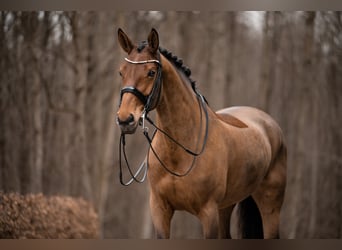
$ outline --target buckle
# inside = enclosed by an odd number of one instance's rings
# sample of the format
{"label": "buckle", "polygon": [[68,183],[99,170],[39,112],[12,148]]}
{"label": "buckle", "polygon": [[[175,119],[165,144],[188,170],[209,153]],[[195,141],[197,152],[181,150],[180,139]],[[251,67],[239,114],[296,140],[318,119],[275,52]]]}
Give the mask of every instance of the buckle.
{"label": "buckle", "polygon": [[141,116],[139,121],[139,125],[143,127],[142,128],[143,132],[148,132],[149,128],[146,126],[145,126],[146,110],[147,109],[144,109]]}

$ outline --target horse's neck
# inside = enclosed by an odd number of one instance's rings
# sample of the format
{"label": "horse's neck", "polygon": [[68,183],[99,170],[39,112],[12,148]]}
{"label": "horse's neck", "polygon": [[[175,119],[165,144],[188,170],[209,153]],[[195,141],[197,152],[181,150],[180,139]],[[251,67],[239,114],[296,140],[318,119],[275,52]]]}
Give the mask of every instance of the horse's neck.
{"label": "horse's neck", "polygon": [[190,147],[196,147],[195,143],[191,143],[192,141],[196,142],[198,139],[201,121],[201,115],[198,102],[194,93],[186,79],[178,72],[170,62],[163,58],[162,62],[163,64],[163,84],[160,102],[157,108],[157,119],[158,125],[175,139],[183,142]]}

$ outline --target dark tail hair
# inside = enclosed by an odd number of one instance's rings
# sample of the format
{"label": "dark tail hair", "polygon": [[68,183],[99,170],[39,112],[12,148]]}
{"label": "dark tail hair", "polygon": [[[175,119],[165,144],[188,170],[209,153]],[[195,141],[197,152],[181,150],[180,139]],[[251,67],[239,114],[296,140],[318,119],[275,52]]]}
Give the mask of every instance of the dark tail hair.
{"label": "dark tail hair", "polygon": [[263,238],[263,231],[262,220],[261,215],[257,206],[254,200],[251,196],[248,197],[240,202],[238,206],[239,227],[241,234],[242,238],[253,239]]}

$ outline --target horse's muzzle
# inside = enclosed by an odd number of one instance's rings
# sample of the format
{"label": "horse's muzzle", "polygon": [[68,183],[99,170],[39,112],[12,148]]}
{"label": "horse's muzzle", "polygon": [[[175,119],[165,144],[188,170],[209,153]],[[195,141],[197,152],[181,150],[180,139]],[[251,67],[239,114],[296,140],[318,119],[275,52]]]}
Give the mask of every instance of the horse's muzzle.
{"label": "horse's muzzle", "polygon": [[138,126],[138,122],[136,122],[133,115],[131,113],[128,118],[125,120],[121,120],[117,115],[117,117],[116,121],[120,128],[122,133],[127,134],[131,134],[135,133],[136,130]]}

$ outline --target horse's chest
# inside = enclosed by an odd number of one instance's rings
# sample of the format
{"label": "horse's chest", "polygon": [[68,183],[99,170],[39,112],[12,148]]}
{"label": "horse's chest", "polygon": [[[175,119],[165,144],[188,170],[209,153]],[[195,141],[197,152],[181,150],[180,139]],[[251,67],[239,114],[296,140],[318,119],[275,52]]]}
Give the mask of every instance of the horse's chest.
{"label": "horse's chest", "polygon": [[200,193],[203,193],[203,191],[199,190],[198,185],[191,180],[186,177],[181,177],[167,176],[160,184],[157,188],[158,188],[160,193],[163,198],[167,200],[170,205],[176,210],[185,210],[191,213],[197,213],[199,209],[200,205]]}

